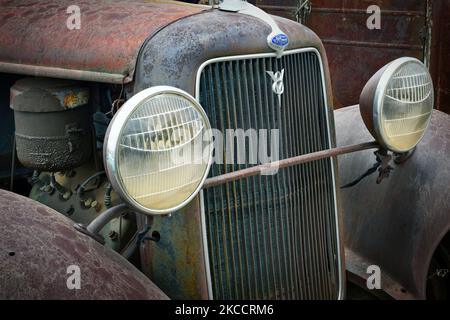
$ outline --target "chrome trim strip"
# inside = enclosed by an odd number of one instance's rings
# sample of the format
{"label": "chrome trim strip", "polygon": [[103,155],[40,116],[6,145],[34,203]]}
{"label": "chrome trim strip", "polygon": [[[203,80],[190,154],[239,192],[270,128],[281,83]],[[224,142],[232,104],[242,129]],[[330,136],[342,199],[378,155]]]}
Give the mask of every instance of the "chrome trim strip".
{"label": "chrome trim strip", "polygon": [[203,188],[200,192],[200,196],[201,218],[201,223],[202,237],[204,252],[205,270],[206,274],[207,288],[209,300],[213,300],[213,295],[212,284],[210,267],[209,258],[209,254],[207,245],[206,222],[205,216],[204,211],[205,213],[204,198],[204,193]]}
{"label": "chrome trim strip", "polygon": [[[330,159],[333,182],[335,187],[333,188],[334,196],[337,243],[337,252],[339,252],[338,261],[339,284],[338,299],[343,301],[345,293],[345,285],[344,281],[345,267],[342,262],[342,258],[344,254],[341,244],[340,223],[339,213],[337,200],[336,177],[333,158]],[[267,53],[263,54],[253,54],[233,56],[224,57],[211,59],[203,63],[198,70],[196,78],[195,98],[199,101],[200,93],[200,81],[203,70],[209,65],[214,63],[238,60],[245,60],[259,58],[279,57],[277,53]],[[329,106],[327,97],[325,77],[322,58],[319,51],[315,48],[301,48],[283,52],[281,56],[289,55],[306,52],[313,52],[318,56],[320,68],[321,69],[323,93],[325,104],[325,111],[327,124],[327,128],[329,140],[329,146],[333,148],[331,137],[329,118]],[[208,247],[207,242],[203,243],[204,251],[204,258],[209,275],[207,276],[208,288],[212,288]],[[203,240],[207,239],[204,205],[202,201],[201,214]],[[209,299],[213,298],[212,291]],[[203,196],[203,191],[201,193]]]}

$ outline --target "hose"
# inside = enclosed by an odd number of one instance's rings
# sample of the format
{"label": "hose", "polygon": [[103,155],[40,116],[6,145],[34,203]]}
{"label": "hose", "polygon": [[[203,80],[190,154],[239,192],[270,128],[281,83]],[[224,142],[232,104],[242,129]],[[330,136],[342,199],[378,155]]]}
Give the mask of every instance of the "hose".
{"label": "hose", "polygon": [[129,210],[128,206],[124,204],[120,204],[107,210],[102,213],[95,219],[86,227],[87,231],[93,234],[97,234],[110,222],[114,219],[120,217],[121,215]]}

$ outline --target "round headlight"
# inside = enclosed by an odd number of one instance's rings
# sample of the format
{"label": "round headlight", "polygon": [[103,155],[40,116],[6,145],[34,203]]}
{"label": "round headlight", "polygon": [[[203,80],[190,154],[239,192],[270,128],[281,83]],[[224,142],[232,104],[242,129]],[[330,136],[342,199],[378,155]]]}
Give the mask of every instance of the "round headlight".
{"label": "round headlight", "polygon": [[374,75],[369,81],[362,92],[360,100],[360,108],[362,116],[369,130],[377,141],[384,147],[395,152],[406,152],[414,148],[422,139],[429,124],[434,104],[434,91],[431,77],[426,67],[418,60],[414,58],[400,58],[390,63]]}
{"label": "round headlight", "polygon": [[198,102],[187,93],[176,88],[163,86],[150,88],[137,94],[127,101],[119,110],[110,124],[105,140],[105,165],[108,176],[114,188],[129,205],[140,212],[153,215],[170,213],[179,209],[190,202],[197,194],[201,188],[209,172],[212,154],[212,139],[207,133],[211,127],[205,112]]}

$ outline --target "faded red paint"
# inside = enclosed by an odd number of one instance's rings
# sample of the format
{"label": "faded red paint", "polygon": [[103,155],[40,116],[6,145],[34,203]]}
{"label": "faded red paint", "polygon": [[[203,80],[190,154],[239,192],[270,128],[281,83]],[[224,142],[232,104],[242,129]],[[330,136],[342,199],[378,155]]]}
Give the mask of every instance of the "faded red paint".
{"label": "faded red paint", "polygon": [[[21,64],[124,75],[133,75],[136,61],[141,47],[145,40],[161,28],[181,18],[201,12],[206,7],[196,7],[179,4],[170,4],[146,3],[142,1],[112,1],[102,0],[94,1],[80,0],[75,2],[71,0],[34,1],[24,0],[0,0],[0,62]],[[67,8],[75,4],[81,8],[81,30],[68,30],[67,21],[70,16],[67,12]]]}

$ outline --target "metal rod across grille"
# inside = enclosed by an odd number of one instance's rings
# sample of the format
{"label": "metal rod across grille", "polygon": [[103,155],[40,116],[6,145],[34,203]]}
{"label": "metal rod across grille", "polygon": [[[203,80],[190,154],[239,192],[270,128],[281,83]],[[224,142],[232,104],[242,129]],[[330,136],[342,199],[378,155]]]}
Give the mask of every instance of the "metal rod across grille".
{"label": "metal rod across grille", "polygon": [[[318,161],[282,169],[276,175],[252,177],[203,190],[203,213],[205,238],[213,299],[338,299],[340,287],[340,264],[333,165],[329,158]],[[331,148],[320,55],[315,49],[289,52],[280,58],[270,55],[252,56],[217,59],[203,65],[199,72],[198,99],[208,114],[212,127],[224,132],[228,129],[280,129],[280,158],[283,159]],[[272,80],[266,71],[278,72],[284,69],[284,90],[280,109],[278,97],[272,90]],[[253,165],[237,165],[213,164],[210,176],[215,176],[246,168]]]}

